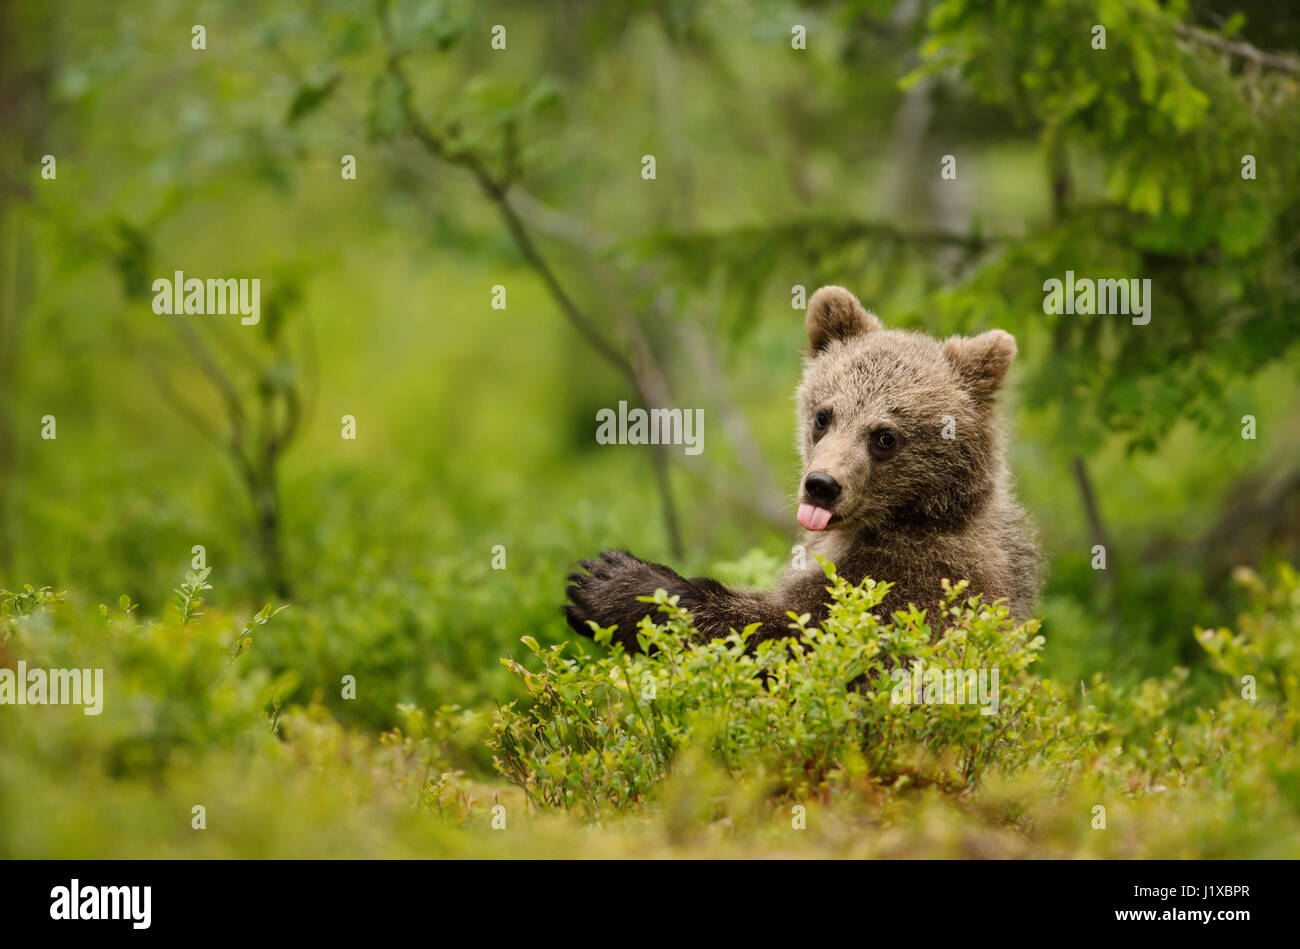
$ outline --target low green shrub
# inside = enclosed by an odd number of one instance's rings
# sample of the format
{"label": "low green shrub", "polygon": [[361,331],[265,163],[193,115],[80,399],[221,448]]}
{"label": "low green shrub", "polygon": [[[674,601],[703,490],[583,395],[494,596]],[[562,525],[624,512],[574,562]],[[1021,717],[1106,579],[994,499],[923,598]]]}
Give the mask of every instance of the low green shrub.
{"label": "low green shrub", "polygon": [[[1300,717],[1292,702],[1300,676],[1300,577],[1285,566],[1268,583],[1249,571],[1239,576],[1252,602],[1234,628],[1194,631],[1208,663],[1130,685],[1100,673],[1071,690],[1033,673],[1043,647],[1036,622],[1015,624],[1000,605],[983,603],[957,584],[934,610],[876,616],[884,584],[849,584],[828,571],[832,611],[819,629],[794,616],[789,639],[756,643],[751,629],[711,642],[697,642],[687,613],[663,594],[650,599],[660,620],[637,630],[646,653],[527,642],[523,664],[507,658],[505,675],[522,678],[526,695],[501,708],[396,704],[386,731],[340,722],[332,701],[290,702],[291,694],[322,695],[338,681],[312,676],[310,664],[272,668],[250,662],[300,609],[234,613],[219,604],[204,573],[188,576],[161,619],[149,619],[125,596],[111,608],[47,589],[0,592],[0,667],[104,668],[103,714],[56,706],[0,707],[0,857],[621,856],[848,856],[1293,857],[1300,849]],[[997,704],[926,702],[926,670],[999,669]],[[193,827],[193,807],[206,807],[206,827]],[[499,774],[484,768],[480,748],[495,756]],[[919,665],[921,702],[908,690]]]}
{"label": "low green shrub", "polygon": [[[1061,689],[1028,674],[1043,645],[1036,620],[1016,625],[1004,605],[965,596],[966,584],[945,585],[945,598],[933,612],[913,608],[882,621],[875,611],[890,586],[870,579],[851,585],[826,564],[830,611],[820,628],[808,627],[809,616],[791,616],[791,637],[752,643],[757,626],[701,643],[688,613],[662,591],[641,599],[657,608],[661,622],[643,619],[636,635],[643,652],[629,655],[618,645],[595,656],[573,652],[569,643],[548,647],[523,639],[542,667],[533,672],[511,659],[502,660],[523,679],[530,702],[512,702],[497,713],[490,740],[499,770],[541,806],[559,806],[588,815],[634,807],[652,797],[683,747],[701,744],[736,778],[762,778],[774,792],[798,798],[859,781],[888,785],[933,784],[953,791],[971,786],[992,761],[1013,774],[1034,762],[1064,773],[1095,740],[1094,720],[1068,714]],[[596,641],[609,644],[612,629],[596,631]]]}
{"label": "low green shrub", "polygon": [[[887,588],[868,579],[854,587],[827,568],[831,611],[819,630],[793,616],[791,638],[752,643],[753,628],[710,642],[698,642],[689,614],[662,591],[649,598],[661,620],[643,619],[637,634],[643,653],[628,655],[618,646],[592,654],[570,644],[544,648],[526,637],[536,668],[503,660],[522,679],[527,696],[497,710],[489,739],[498,769],[542,811],[560,810],[601,823],[618,814],[653,814],[674,840],[685,826],[742,828],[788,847],[793,841],[769,820],[795,803],[821,806],[815,846],[823,852],[864,856],[1295,856],[1300,841],[1300,717],[1289,701],[1300,681],[1300,578],[1285,566],[1272,585],[1245,571],[1239,578],[1254,598],[1237,631],[1195,631],[1221,681],[1221,700],[1208,706],[1194,697],[1215,690],[1211,682],[1192,690],[1187,667],[1125,687],[1099,672],[1076,693],[1030,672],[1044,645],[1036,621],[1016,625],[1002,606],[966,596],[964,583],[949,588],[934,614],[914,608],[883,620],[873,612]],[[949,670],[999,669],[997,713],[985,715],[980,704],[905,701],[916,668],[932,671],[934,689]],[[930,683],[922,671],[919,694],[924,700]],[[598,630],[596,640],[609,644],[611,630]]]}

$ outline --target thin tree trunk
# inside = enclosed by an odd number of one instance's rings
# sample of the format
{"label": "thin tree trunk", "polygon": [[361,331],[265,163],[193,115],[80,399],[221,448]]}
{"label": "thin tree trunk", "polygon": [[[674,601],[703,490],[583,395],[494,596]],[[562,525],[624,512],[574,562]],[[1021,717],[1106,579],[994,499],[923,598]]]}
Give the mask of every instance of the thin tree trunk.
{"label": "thin tree trunk", "polygon": [[1107,582],[1114,583],[1109,573],[1114,566],[1113,548],[1098,505],[1084,459],[1077,455],[1072,458],[1072,469],[1089,528],[1090,537],[1095,545],[1100,545],[1106,550]]}

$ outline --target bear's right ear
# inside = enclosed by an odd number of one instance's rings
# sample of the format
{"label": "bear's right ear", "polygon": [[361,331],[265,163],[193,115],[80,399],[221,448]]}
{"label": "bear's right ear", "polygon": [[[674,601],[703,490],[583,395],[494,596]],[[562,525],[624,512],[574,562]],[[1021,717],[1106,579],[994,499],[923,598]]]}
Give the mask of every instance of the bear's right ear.
{"label": "bear's right ear", "polygon": [[944,356],[956,371],[964,387],[979,400],[991,400],[1003,381],[1017,352],[1016,341],[1012,335],[1000,329],[994,329],[973,337],[954,336],[945,341],[942,348]]}
{"label": "bear's right ear", "polygon": [[882,328],[879,320],[863,308],[856,296],[846,289],[838,286],[824,286],[817,290],[808,301],[805,323],[812,353],[816,354],[824,349],[835,339],[841,340]]}

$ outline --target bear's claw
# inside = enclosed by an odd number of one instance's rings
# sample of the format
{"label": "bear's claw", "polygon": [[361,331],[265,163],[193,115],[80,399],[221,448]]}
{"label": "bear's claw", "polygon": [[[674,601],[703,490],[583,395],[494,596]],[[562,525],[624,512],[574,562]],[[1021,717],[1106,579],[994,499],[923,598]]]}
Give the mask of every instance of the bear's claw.
{"label": "bear's claw", "polygon": [[598,557],[580,561],[576,570],[568,575],[564,613],[567,622],[574,631],[589,638],[593,635],[589,621],[601,627],[617,626],[616,639],[634,641],[635,629],[640,617],[653,611],[635,598],[647,594],[670,581],[657,575],[665,570],[620,550],[602,551]]}

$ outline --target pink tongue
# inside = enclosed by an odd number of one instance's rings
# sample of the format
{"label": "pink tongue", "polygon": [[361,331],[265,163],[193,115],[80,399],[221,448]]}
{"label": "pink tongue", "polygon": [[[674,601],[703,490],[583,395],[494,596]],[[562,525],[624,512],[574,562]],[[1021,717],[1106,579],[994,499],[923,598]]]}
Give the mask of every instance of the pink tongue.
{"label": "pink tongue", "polygon": [[809,504],[799,504],[797,519],[800,525],[809,531],[819,531],[825,528],[832,516],[832,512],[828,510]]}

